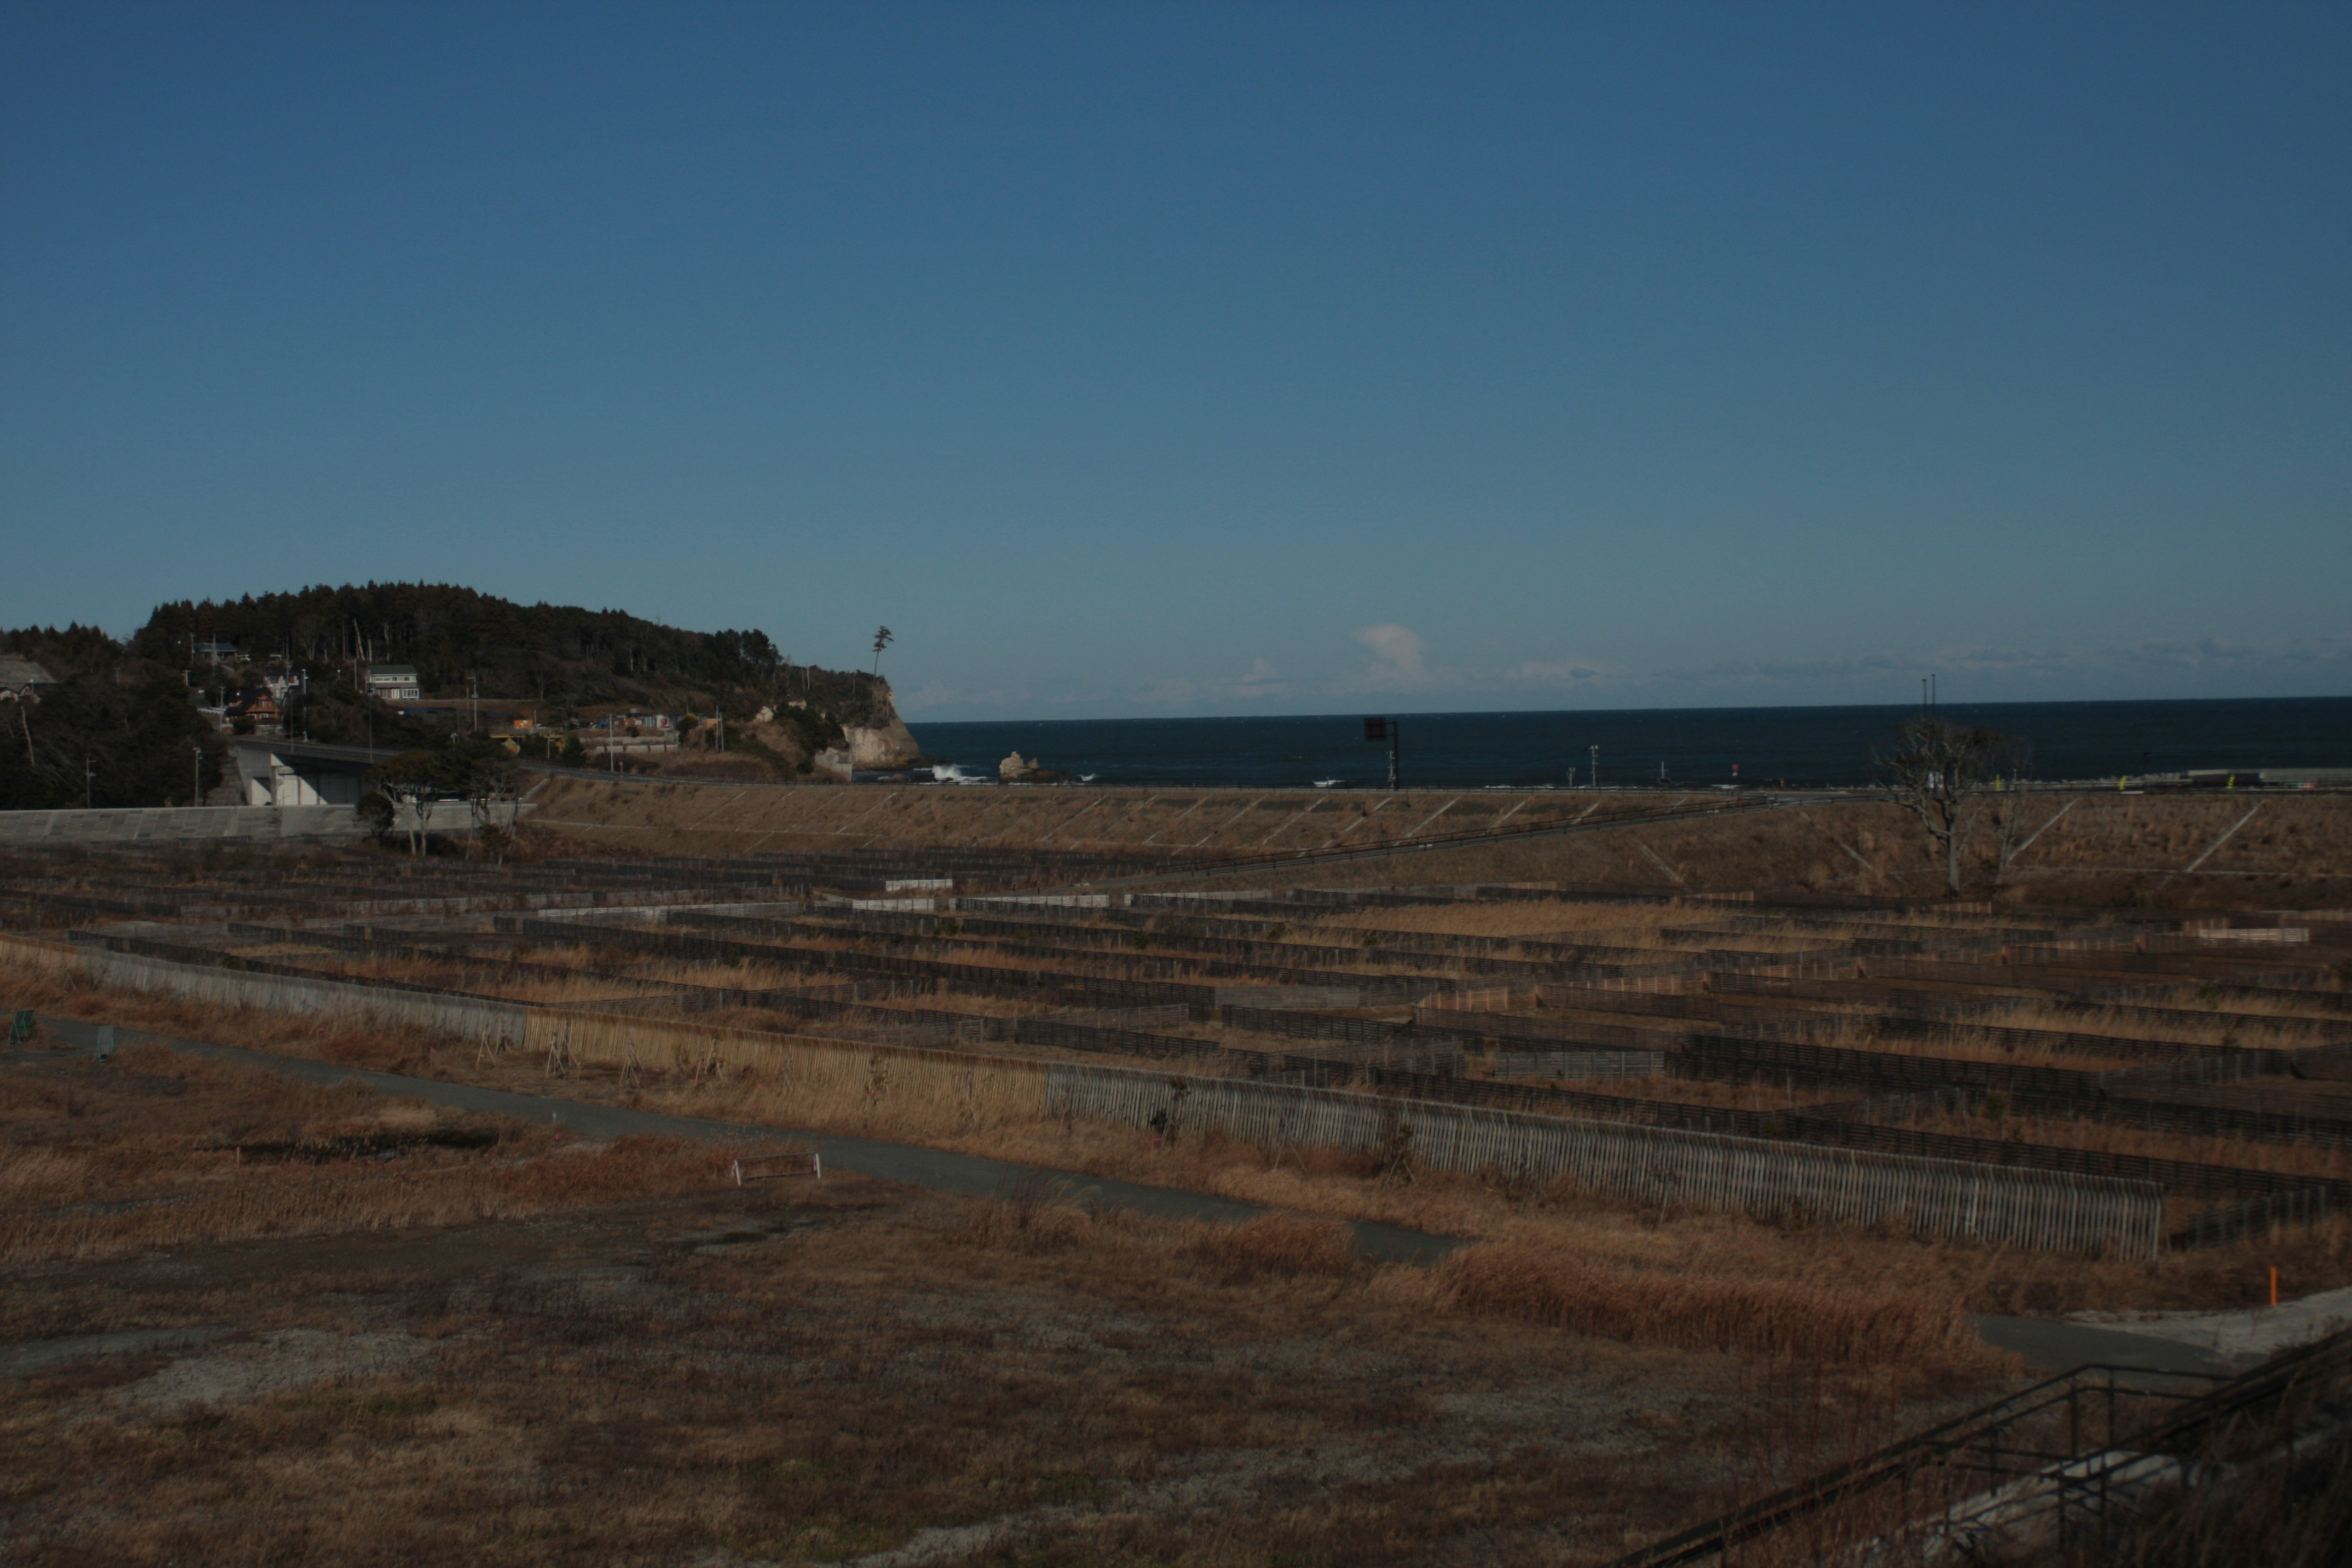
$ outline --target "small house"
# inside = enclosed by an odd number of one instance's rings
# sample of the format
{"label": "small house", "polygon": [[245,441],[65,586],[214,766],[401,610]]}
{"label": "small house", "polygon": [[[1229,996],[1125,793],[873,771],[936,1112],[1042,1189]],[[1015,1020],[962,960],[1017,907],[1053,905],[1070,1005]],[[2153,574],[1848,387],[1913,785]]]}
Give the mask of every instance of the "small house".
{"label": "small house", "polygon": [[283,710],[278,701],[266,687],[255,686],[244,689],[225,708],[223,717],[232,727],[246,726],[239,732],[279,733],[283,731]]}
{"label": "small house", "polygon": [[31,659],[13,655],[0,655],[0,698],[28,699],[37,702],[45,689],[58,685],[56,679],[45,667]]}
{"label": "small house", "polygon": [[367,692],[373,697],[388,701],[413,701],[421,700],[421,688],[416,669],[412,666],[398,664],[383,664],[368,667],[365,678]]}

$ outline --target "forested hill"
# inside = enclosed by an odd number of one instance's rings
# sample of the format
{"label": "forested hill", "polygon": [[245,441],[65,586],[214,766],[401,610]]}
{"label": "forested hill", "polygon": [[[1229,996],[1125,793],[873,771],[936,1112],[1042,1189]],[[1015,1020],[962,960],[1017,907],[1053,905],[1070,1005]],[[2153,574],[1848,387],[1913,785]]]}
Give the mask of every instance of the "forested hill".
{"label": "forested hill", "polygon": [[540,604],[524,605],[454,584],[373,584],[162,605],[131,640],[131,651],[166,666],[191,665],[191,641],[235,644],[246,659],[281,658],[297,667],[396,662],[415,666],[427,696],[459,696],[472,676],[485,697],[534,700],[562,708],[627,702],[670,706],[689,696],[748,689],[803,695],[848,723],[862,722],[876,707],[883,689],[864,672],[826,670],[794,661],[761,630],[696,632],[657,624],[620,611]]}
{"label": "forested hill", "polygon": [[0,629],[0,655],[39,665],[47,680],[0,710],[0,809],[184,805],[221,782],[224,736],[207,715],[250,684],[278,676],[297,678],[283,704],[287,733],[320,742],[427,748],[450,739],[446,720],[378,701],[360,689],[362,665],[413,664],[427,697],[457,698],[473,685],[484,700],[524,704],[541,724],[559,730],[621,707],[725,715],[729,750],[746,750],[784,776],[805,776],[814,753],[842,740],[844,725],[887,724],[895,719],[887,684],[864,670],[831,670],[792,660],[761,630],[689,632],[615,611],[513,603],[457,585],[370,584],[161,605],[125,646],[96,627]]}

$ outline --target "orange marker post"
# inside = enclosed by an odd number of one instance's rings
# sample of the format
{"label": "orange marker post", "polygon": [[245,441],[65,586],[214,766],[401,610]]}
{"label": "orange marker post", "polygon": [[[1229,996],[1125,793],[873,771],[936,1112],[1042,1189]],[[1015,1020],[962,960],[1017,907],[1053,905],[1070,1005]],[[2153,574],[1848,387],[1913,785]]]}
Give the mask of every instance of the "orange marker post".
{"label": "orange marker post", "polygon": [[2278,1288],[2278,1270],[2275,1265],[2269,1268],[2269,1304],[2274,1308],[2279,1305]]}

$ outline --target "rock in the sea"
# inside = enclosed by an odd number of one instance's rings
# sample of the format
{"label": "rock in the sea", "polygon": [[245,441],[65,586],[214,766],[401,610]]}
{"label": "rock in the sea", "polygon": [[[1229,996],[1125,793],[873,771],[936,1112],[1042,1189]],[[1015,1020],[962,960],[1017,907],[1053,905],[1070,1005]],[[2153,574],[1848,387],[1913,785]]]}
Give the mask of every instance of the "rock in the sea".
{"label": "rock in the sea", "polygon": [[1055,784],[1071,782],[1072,776],[1066,772],[1045,767],[1038,760],[1023,758],[1016,750],[999,764],[999,777],[1001,783]]}

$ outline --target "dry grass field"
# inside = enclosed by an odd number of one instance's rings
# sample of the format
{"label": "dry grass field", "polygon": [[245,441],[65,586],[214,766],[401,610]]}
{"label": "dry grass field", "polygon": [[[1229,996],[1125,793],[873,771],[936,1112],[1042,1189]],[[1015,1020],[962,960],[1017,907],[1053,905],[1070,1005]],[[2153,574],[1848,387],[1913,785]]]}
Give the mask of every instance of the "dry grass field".
{"label": "dry grass field", "polygon": [[[1604,1563],[1633,1547],[2026,1382],[2026,1368],[1980,1339],[1976,1315],[2225,1310],[2352,1284],[2352,1213],[2312,1222],[2309,1195],[2352,1194],[2352,952],[2333,800],[2272,796],[2193,879],[2178,873],[2256,803],[2079,799],[1995,898],[1926,901],[1917,847],[1874,805],[1815,805],[1182,880],[1058,904],[1034,897],[1165,859],[1177,821],[1203,827],[1188,854],[1411,837],[1415,825],[1586,807],[1591,798],[1373,801],[1082,793],[721,789],[562,782],[567,839],[538,829],[511,861],[320,849],[16,856],[0,869],[0,1004],[125,1032],[109,1062],[34,1037],[0,1064],[0,1556],[28,1563],[393,1562],[966,1564]],[[1784,1160],[1854,1148],[1954,1163],[1997,1187],[2019,1171],[2143,1183],[2140,1241],[2007,1243],[1883,1205],[1831,1219],[1801,1203],[1630,1188],[1415,1152],[1412,1118],[1495,1106],[1552,1125],[1678,1130]],[[1042,1175],[973,1199],[849,1175],[735,1185],[723,1142],[618,1139],[289,1079],[168,1047],[173,1037],[602,1105],[924,1148],[1255,1205],[1267,1217],[1222,1227],[1076,1209]],[[1221,1079],[1387,1106],[1378,1146],[1071,1107],[1049,1085],[1114,1079],[1182,1100]],[[1434,1267],[1367,1262],[1349,1244],[1359,1221],[1457,1240]],[[2301,1204],[2276,1223],[2233,1218],[2269,1194]]]}
{"label": "dry grass field", "polygon": [[[1275,1219],[1234,1230],[1084,1215],[1017,1193],[992,1202],[914,1194],[855,1177],[733,1188],[710,1148],[569,1144],[546,1129],[447,1119],[361,1089],[310,1090],[264,1074],[135,1046],[104,1068],[85,1056],[9,1066],[0,1217],[7,1240],[0,1536],[17,1563],[1279,1563],[1595,1562],[1732,1495],[1777,1458],[1756,1442],[1759,1414],[1838,1447],[1877,1436],[1903,1406],[1937,1407],[1985,1369],[1917,1370],[1950,1347],[1910,1321],[1853,1322],[1864,1359],[1794,1378],[1785,1357],[1717,1351],[1727,1321],[1801,1305],[1768,1287],[1664,1293],[1618,1267],[1574,1278],[1523,1246],[1479,1249],[1441,1273],[1362,1265],[1329,1223]],[[221,1152],[240,1142],[310,1149],[276,1161]],[[1664,1310],[1675,1325],[1629,1338],[1626,1321]],[[490,1138],[478,1148],[434,1147],[435,1132]],[[373,1138],[399,1157],[333,1152]]]}
{"label": "dry grass field", "polygon": [[[746,785],[740,788],[552,779],[534,795],[540,829],[583,850],[725,855],[879,846],[1032,847],[1256,858],[1499,831],[1501,842],[1435,847],[1414,856],[1410,879],[1422,882],[1539,880],[1713,890],[1786,889],[1931,896],[1941,889],[1941,870],[1925,834],[1900,807],[1864,795],[1570,836],[1507,837],[1530,826],[1600,824],[1725,805],[1727,796],[1665,791],[1576,792],[1411,791],[1397,795],[1297,791],[964,790],[917,787]],[[1998,803],[1971,844],[1969,881],[2021,902],[2218,907],[2336,907],[2352,900],[2352,796],[2332,792],[2251,794],[2211,791],[2171,795],[2096,792],[2027,794]],[[1252,873],[1254,885],[1382,886],[1399,879],[1394,862],[1342,860]],[[1997,865],[2001,816],[2015,818],[2011,842],[2034,841],[2006,868]],[[1770,796],[1727,797],[1750,806]]]}

